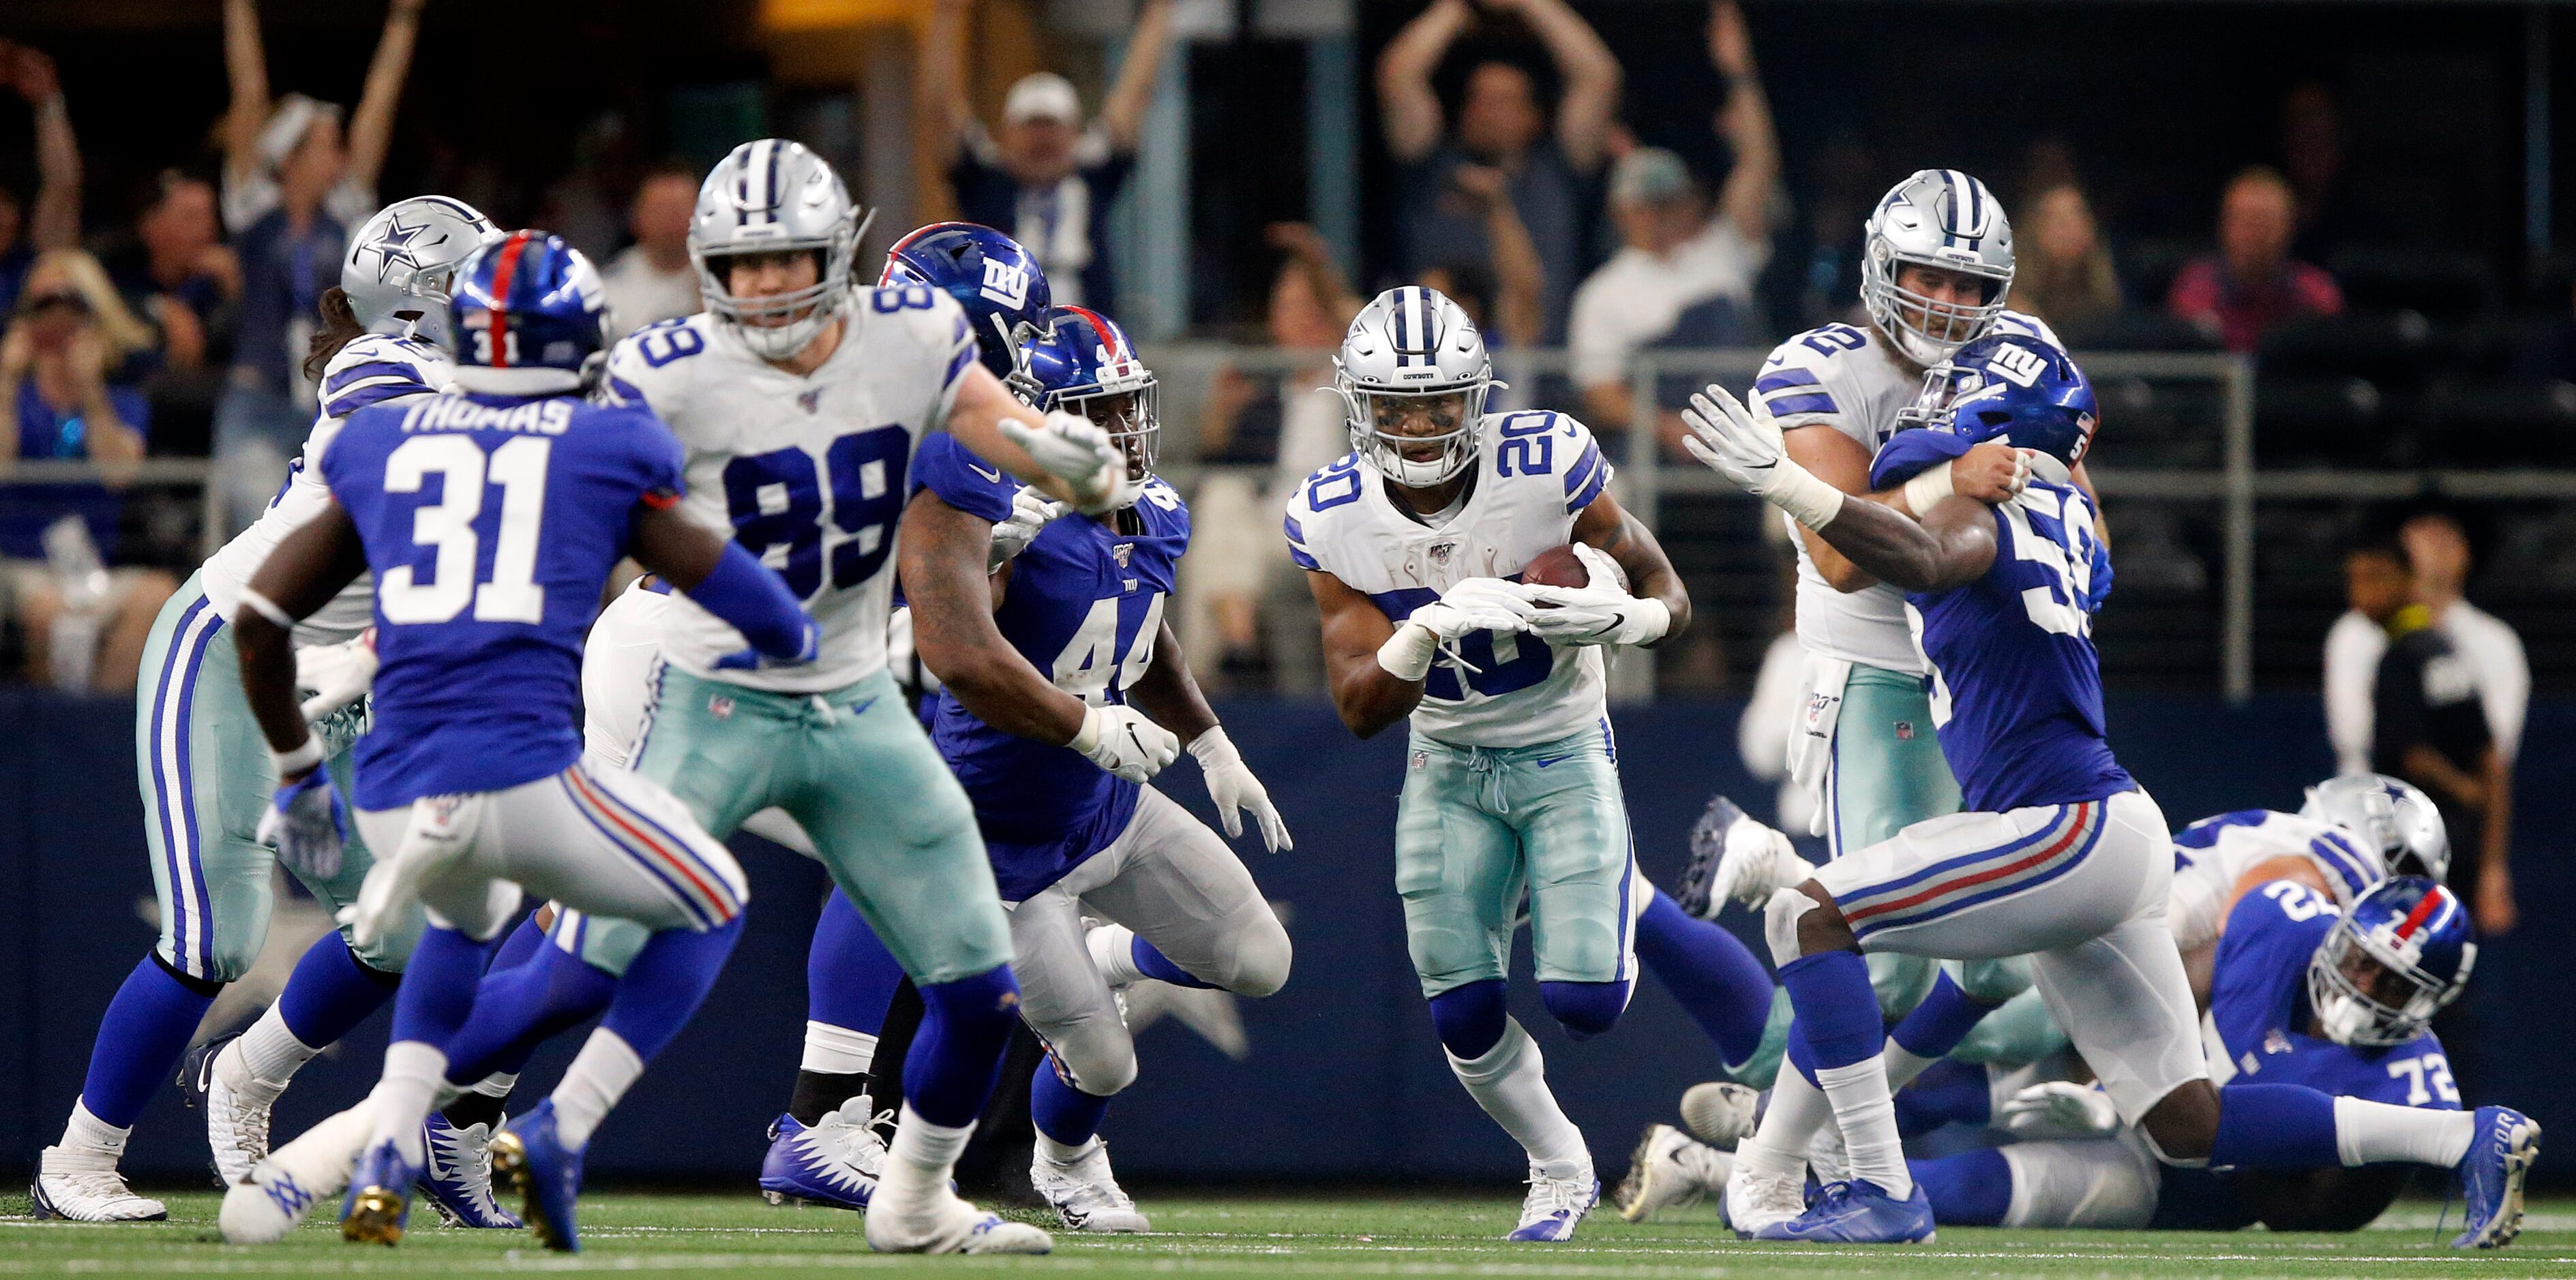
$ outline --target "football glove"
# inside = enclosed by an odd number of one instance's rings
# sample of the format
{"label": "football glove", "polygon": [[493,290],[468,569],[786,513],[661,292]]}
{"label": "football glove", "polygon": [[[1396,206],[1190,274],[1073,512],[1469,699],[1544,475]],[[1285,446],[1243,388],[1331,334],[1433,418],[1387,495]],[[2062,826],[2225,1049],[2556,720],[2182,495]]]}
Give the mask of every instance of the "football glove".
{"label": "football glove", "polygon": [[1670,610],[1660,601],[1635,597],[1620,585],[1626,576],[1612,558],[1592,546],[1576,543],[1573,554],[1588,568],[1589,584],[1580,588],[1530,586],[1523,588],[1536,606],[1526,626],[1531,634],[1560,645],[1637,645],[1659,640],[1670,629]]}
{"label": "football glove", "polygon": [[1810,529],[1820,529],[1839,512],[1844,495],[1788,457],[1780,428],[1768,413],[1749,410],[1720,384],[1710,383],[1680,414],[1691,431],[1682,444],[1693,456],[1746,491],[1783,509]]}
{"label": "football glove", "polygon": [[1221,726],[1209,729],[1188,744],[1187,750],[1199,763],[1226,836],[1237,839],[1242,833],[1241,808],[1252,809],[1266,847],[1272,854],[1293,848],[1293,842],[1266,790],[1241,757]]}
{"label": "football glove", "polygon": [[367,696],[379,663],[372,626],[353,639],[339,644],[308,647],[295,651],[298,688],[308,692],[300,711],[308,722],[318,722]]}
{"label": "football glove", "polygon": [[307,883],[328,879],[340,873],[348,830],[346,813],[325,768],[316,766],[295,780],[278,786],[256,829],[255,840],[275,846],[280,862]]}
{"label": "football glove", "polygon": [[1121,705],[1087,707],[1083,724],[1068,746],[1112,774],[1134,783],[1145,783],[1176,758],[1181,749],[1178,738],[1134,708]]}
{"label": "football glove", "polygon": [[1401,680],[1418,681],[1425,677],[1435,657],[1472,673],[1481,670],[1458,653],[1457,644],[1467,634],[1481,630],[1511,633],[1525,631],[1533,608],[1526,595],[1528,588],[1496,578],[1470,578],[1453,585],[1441,599],[1416,608],[1381,647],[1377,655],[1380,666]]}
{"label": "football glove", "polygon": [[1074,491],[1076,508],[1086,514],[1097,514],[1132,504],[1141,485],[1130,479],[1128,459],[1103,430],[1084,417],[1061,410],[1048,411],[1043,427],[1033,428],[1013,417],[1001,418],[999,428],[1007,439],[1029,453],[1043,470],[1066,481]]}
{"label": "football glove", "polygon": [[987,569],[988,576],[1018,555],[1040,534],[1048,523],[1071,509],[1067,504],[1048,500],[1034,488],[1022,487],[1014,494],[1010,516],[993,526]]}
{"label": "football glove", "polygon": [[2028,1086],[2003,1103],[1998,1119],[2008,1132],[2025,1139],[2078,1138],[2109,1134],[2120,1128],[2120,1119],[2110,1097],[2099,1087],[2065,1081],[2050,1081]]}

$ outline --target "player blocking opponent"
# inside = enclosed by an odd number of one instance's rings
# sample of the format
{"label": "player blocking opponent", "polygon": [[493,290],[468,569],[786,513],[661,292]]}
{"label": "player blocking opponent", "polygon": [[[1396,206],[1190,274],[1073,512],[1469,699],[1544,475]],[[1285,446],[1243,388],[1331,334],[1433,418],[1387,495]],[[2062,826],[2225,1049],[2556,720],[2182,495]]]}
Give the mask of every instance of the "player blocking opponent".
{"label": "player blocking opponent", "polygon": [[[579,1246],[573,1211],[583,1151],[600,1120],[696,1009],[736,940],[747,887],[736,862],[664,789],[633,774],[581,762],[577,660],[607,574],[627,554],[681,587],[752,645],[726,663],[811,662],[819,646],[814,623],[756,558],[682,514],[678,441],[645,411],[591,406],[579,397],[605,336],[601,286],[591,265],[557,238],[524,230],[478,252],[459,267],[451,318],[467,341],[454,374],[459,393],[360,410],[320,466],[333,502],[278,545],[240,595],[248,613],[239,624],[243,682],[282,779],[273,804],[283,849],[327,857],[348,823],[296,701],[289,629],[365,571],[375,572],[377,651],[372,730],[358,746],[355,826],[386,856],[358,896],[353,929],[362,944],[424,905],[429,918],[400,993],[382,1080],[357,1113],[371,1122],[343,1210],[343,1235],[352,1242],[397,1242],[426,1156],[420,1125],[430,1109],[455,1093],[448,1046],[471,1016],[488,942],[515,916],[523,886],[579,908],[627,918],[654,932],[555,1093],[494,1140],[494,1164],[521,1179],[540,1238],[560,1250]],[[228,1235],[246,1214],[290,1221],[322,1191],[273,1158],[226,1203]]]}
{"label": "player blocking opponent", "polygon": [[[2457,1243],[2490,1247],[2510,1238],[2520,1219],[2520,1184],[2538,1147],[2539,1126],[2505,1107],[2449,1118],[2331,1096],[2299,1085],[2247,1085],[2221,1099],[2207,1079],[2188,982],[2164,919],[2171,878],[2170,835],[2155,804],[2120,768],[2103,738],[2098,665],[2089,637],[2095,555],[2090,503],[2065,477],[2091,437],[2090,395],[2062,351],[2001,337],[1996,348],[1926,381],[1936,414],[1880,451],[1872,481],[1888,484],[2002,434],[2054,461],[2026,491],[1995,507],[1955,496],[1930,504],[1920,523],[1825,485],[1784,454],[1779,431],[1716,385],[1692,399],[1690,451],[1744,489],[1779,506],[1871,574],[1906,589],[1948,755],[1961,775],[1969,813],[1910,827],[1893,839],[1839,859],[1770,901],[1765,929],[1802,1026],[1807,1059],[1789,1073],[1729,1186],[1728,1209],[1738,1231],[1760,1238],[1855,1242],[1927,1240],[1934,1228],[1928,1203],[1905,1167],[1881,1055],[1885,1035],[1862,952],[1880,949],[1966,960],[2029,953],[2050,1011],[2095,1071],[2123,1121],[2140,1126],[2162,1160],[2250,1168],[2334,1168],[2348,1160],[2432,1162],[2458,1170],[2468,1197],[2471,1229]],[[1790,1170],[1770,1163],[1830,1121],[1841,1128],[1853,1173],[1805,1207]],[[1986,414],[1985,405],[2041,385],[2067,409],[2055,422],[2030,413]]]}
{"label": "player blocking opponent", "polygon": [[[1355,318],[1335,363],[1354,452],[1311,476],[1291,501],[1284,533],[1318,603],[1332,693],[1344,723],[1364,738],[1409,715],[1412,728],[1396,833],[1398,889],[1404,900],[1408,947],[1453,1071],[1472,1096],[1529,1154],[1531,1187],[1512,1239],[1564,1241],[1599,1197],[1585,1139],[1548,1092],[1537,1043],[1505,1012],[1504,987],[1516,914],[1527,891],[1540,989],[1550,1013],[1578,1037],[1607,1031],[1623,1012],[1635,981],[1634,926],[1648,893],[1635,868],[1606,707],[1602,646],[1652,644],[1688,625],[1689,600],[1657,542],[1605,492],[1611,468],[1584,425],[1556,412],[1484,413],[1493,378],[1482,337],[1457,305],[1435,291],[1409,286],[1382,293]],[[1540,553],[1571,541],[1590,578],[1584,588],[1526,587],[1508,580]]]}

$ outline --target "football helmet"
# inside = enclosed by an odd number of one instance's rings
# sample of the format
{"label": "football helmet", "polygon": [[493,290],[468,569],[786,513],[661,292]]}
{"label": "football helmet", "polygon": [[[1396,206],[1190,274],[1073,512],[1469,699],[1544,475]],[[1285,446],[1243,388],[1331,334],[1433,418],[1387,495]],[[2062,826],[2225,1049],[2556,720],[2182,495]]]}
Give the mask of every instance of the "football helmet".
{"label": "football helmet", "polygon": [[473,206],[449,197],[432,195],[401,200],[375,213],[351,236],[339,281],[360,323],[373,333],[416,338],[451,351],[456,343],[449,322],[449,287],[457,265],[476,249],[501,238],[505,234]]}
{"label": "football helmet", "polygon": [[1052,307],[1050,284],[1033,255],[1008,235],[978,223],[942,222],[917,228],[890,247],[879,285],[922,284],[947,292],[964,307],[977,338],[981,362],[1026,399],[1037,395],[1023,368],[1024,346],[1046,332]]}
{"label": "football helmet", "polygon": [[450,321],[459,337],[454,380],[466,390],[522,396],[561,394],[578,390],[604,358],[606,310],[603,283],[589,260],[558,237],[541,231],[522,230],[480,248],[456,268],[451,286]]}
{"label": "football helmet", "polygon": [[[1953,458],[1975,444],[1993,440],[2036,451],[2060,465],[2036,467],[2045,479],[2064,484],[2067,470],[2085,457],[2098,420],[2098,404],[2088,379],[2065,352],[2040,339],[2010,333],[1990,335],[1960,348],[1947,360],[1926,370],[1918,400],[1896,413],[1898,430],[1872,464],[1873,486],[1899,480],[1937,459]],[[1914,435],[1908,428],[1922,428],[1927,435]]]}
{"label": "football helmet", "polygon": [[[2470,978],[2477,952],[2468,911],[2448,889],[2422,876],[2397,876],[2376,885],[2338,919],[2312,956],[2307,981],[2309,1000],[2327,1038],[2338,1044],[2381,1047],[2403,1044],[2423,1032],[2433,1015],[2456,999]],[[2371,973],[2362,961],[2372,962],[2380,972]]]}
{"label": "football helmet", "polygon": [[2421,876],[2445,884],[2450,856],[2446,824],[2430,796],[2410,783],[2381,773],[2339,776],[2308,788],[2299,815],[2352,833],[2381,852],[2392,874]]}
{"label": "football helmet", "polygon": [[[1861,292],[1864,307],[1874,324],[1904,357],[1927,367],[1938,363],[1987,332],[2003,309],[2015,268],[2010,222],[2000,202],[1980,181],[1956,169],[1920,170],[1890,189],[1865,221]],[[1899,286],[1897,275],[1906,264],[1974,276],[1981,284],[1980,302],[1969,306],[1940,302]]]}
{"label": "football helmet", "polygon": [[[772,138],[741,144],[712,170],[703,183],[687,240],[707,309],[732,326],[753,353],[775,361],[795,356],[841,311],[849,294],[855,250],[865,226],[841,179],[828,163],[798,142]],[[755,298],[738,297],[730,291],[726,259],[736,256],[803,250],[816,256],[817,274],[814,283],[792,292]]]}
{"label": "football helmet", "polygon": [[[1432,487],[1457,476],[1474,464],[1480,448],[1479,426],[1490,391],[1499,386],[1482,336],[1462,308],[1436,290],[1405,285],[1379,294],[1354,319],[1334,362],[1334,389],[1345,402],[1347,426],[1353,449],[1396,483],[1412,488]],[[1462,400],[1455,422],[1434,421],[1440,430],[1426,435],[1404,435],[1379,429],[1375,414],[1378,400],[1403,402],[1455,396]],[[1406,450],[1435,447],[1435,456],[1416,460]]]}
{"label": "football helmet", "polygon": [[1130,478],[1141,482],[1151,474],[1158,457],[1160,427],[1156,378],[1141,361],[1120,326],[1097,312],[1078,306],[1054,309],[1046,330],[1027,344],[1024,355],[1025,374],[1036,389],[1035,407],[1044,410],[1060,409],[1081,415],[1106,432],[1128,459]]}

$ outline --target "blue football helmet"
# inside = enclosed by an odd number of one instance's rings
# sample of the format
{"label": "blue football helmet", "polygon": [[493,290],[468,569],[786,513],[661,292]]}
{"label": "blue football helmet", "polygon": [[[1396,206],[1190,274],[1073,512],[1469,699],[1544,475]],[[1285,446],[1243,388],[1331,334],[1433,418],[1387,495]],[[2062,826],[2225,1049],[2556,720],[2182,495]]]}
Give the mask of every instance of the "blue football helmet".
{"label": "blue football helmet", "polygon": [[528,396],[560,394],[580,389],[606,352],[606,305],[601,279],[588,259],[557,236],[523,229],[478,249],[457,267],[450,289],[450,325],[457,338],[455,381],[466,390]]}
{"label": "blue football helmet", "polygon": [[2431,1018],[2460,995],[2470,976],[2478,952],[2468,911],[2448,889],[2422,876],[2399,876],[2381,882],[2362,896],[2336,923],[2310,959],[2307,984],[2310,1003],[2326,1036],[2338,1044],[2381,1047],[2400,1045],[2423,1033]]}
{"label": "blue football helmet", "polygon": [[967,222],[942,222],[919,227],[892,245],[878,285],[923,284],[947,292],[963,306],[977,336],[982,363],[998,377],[1013,381],[1014,389],[1028,394],[1021,363],[1022,345],[1045,331],[1052,304],[1049,283],[1033,255],[1010,236],[989,227]]}
{"label": "blue football helmet", "polygon": [[1081,307],[1061,307],[1051,311],[1046,328],[1027,342],[1022,359],[1027,380],[1035,389],[1035,408],[1078,413],[1104,430],[1128,458],[1130,478],[1141,482],[1151,474],[1159,454],[1158,390],[1155,377],[1141,361],[1122,329],[1103,314]]}
{"label": "blue football helmet", "polygon": [[2041,340],[2017,334],[1993,334],[1960,347],[1949,360],[1926,371],[1923,389],[1915,404],[1897,412],[1898,430],[1917,427],[1949,433],[1970,445],[1992,440],[2036,450],[2070,467],[2081,462],[2090,445],[2100,412],[2089,380],[2065,352]]}

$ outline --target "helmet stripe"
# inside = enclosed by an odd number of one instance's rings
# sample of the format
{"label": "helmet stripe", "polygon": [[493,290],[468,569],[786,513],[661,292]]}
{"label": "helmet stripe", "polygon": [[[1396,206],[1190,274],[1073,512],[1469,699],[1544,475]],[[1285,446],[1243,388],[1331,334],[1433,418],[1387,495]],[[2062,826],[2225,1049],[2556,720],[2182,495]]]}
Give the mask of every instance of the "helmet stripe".
{"label": "helmet stripe", "polygon": [[1406,351],[1410,342],[1409,334],[1412,317],[1410,298],[1413,291],[1411,285],[1397,289],[1393,307],[1389,309],[1392,328],[1391,337],[1396,356],[1396,367],[1404,367],[1409,361]]}
{"label": "helmet stripe", "polygon": [[785,203],[783,193],[780,189],[780,173],[782,145],[775,140],[769,140],[764,143],[767,150],[765,186],[768,198],[765,203],[768,209],[767,220],[773,222],[777,221],[777,209]]}
{"label": "helmet stripe", "polygon": [[520,258],[534,239],[534,233],[523,230],[511,235],[496,258],[492,289],[492,306],[487,314],[486,331],[492,368],[508,368],[508,312],[510,296]]}
{"label": "helmet stripe", "polygon": [[2396,939],[2403,941],[2411,937],[2440,904],[2442,893],[2437,886],[2433,891],[2425,893],[2395,930]]}
{"label": "helmet stripe", "polygon": [[1105,317],[1090,309],[1076,305],[1068,305],[1059,309],[1082,318],[1090,325],[1101,340],[1100,345],[1107,350],[1111,359],[1120,360],[1132,358],[1125,348],[1123,336]]}

